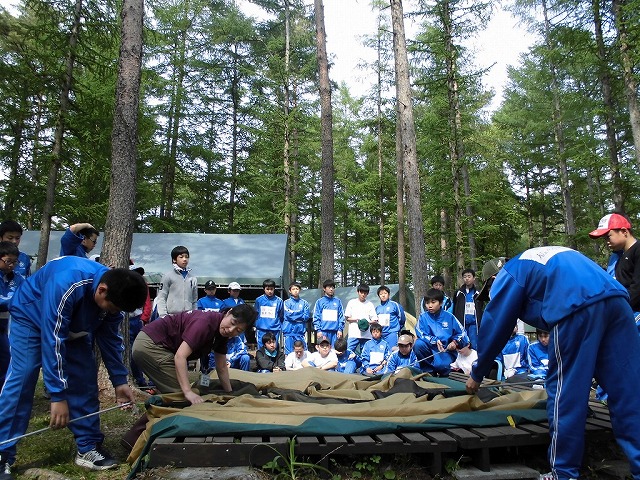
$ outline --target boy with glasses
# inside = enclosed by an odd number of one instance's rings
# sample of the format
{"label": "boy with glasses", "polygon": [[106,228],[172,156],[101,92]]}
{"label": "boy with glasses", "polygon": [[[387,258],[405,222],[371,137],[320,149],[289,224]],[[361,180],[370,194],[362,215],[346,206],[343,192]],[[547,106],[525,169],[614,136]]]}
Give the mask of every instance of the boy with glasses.
{"label": "boy with glasses", "polygon": [[[17,248],[19,246],[23,231],[22,227],[16,222],[12,220],[4,220],[0,225],[0,241],[7,241],[13,243]],[[31,269],[31,257],[24,252],[19,252],[18,259],[13,271],[21,275],[26,278],[31,274],[30,267]]]}
{"label": "boy with glasses", "polygon": [[0,352],[0,390],[4,384],[7,371],[10,363],[10,350],[8,333],[9,329],[9,303],[13,296],[17,288],[24,280],[22,276],[14,271],[15,266],[17,265],[19,253],[18,247],[13,242],[3,241],[0,244]]}
{"label": "boy with glasses", "polygon": [[95,248],[99,233],[90,223],[78,223],[70,226],[65,232],[61,239],[61,245],[60,256],[76,256],[86,258],[91,251]]}

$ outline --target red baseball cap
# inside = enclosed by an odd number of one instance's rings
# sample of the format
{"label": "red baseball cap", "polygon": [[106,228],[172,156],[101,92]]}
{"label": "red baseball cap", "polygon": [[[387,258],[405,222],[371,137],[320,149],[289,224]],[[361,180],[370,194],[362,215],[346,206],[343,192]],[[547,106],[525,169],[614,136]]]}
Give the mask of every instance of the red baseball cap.
{"label": "red baseball cap", "polygon": [[619,214],[613,213],[604,216],[600,221],[598,225],[597,229],[589,233],[590,238],[599,238],[609,233],[610,230],[615,229],[631,229],[631,225],[629,221],[623,216]]}

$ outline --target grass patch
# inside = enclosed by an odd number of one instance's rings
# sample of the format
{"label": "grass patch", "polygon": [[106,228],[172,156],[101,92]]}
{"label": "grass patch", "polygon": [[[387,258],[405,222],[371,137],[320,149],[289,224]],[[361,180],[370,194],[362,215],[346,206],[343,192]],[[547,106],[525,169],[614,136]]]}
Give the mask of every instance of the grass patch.
{"label": "grass patch", "polygon": [[[125,432],[134,424],[144,410],[143,401],[138,403],[138,412],[115,409],[100,415],[101,425],[102,430],[105,435],[104,447],[122,464],[118,467],[111,470],[99,472],[89,471],[75,465],[76,446],[73,435],[69,429],[57,430],[49,430],[22,439],[17,446],[17,456],[16,461],[12,468],[13,475],[19,480],[33,479],[32,476],[24,475],[27,470],[33,468],[44,469],[56,472],[66,477],[79,480],[94,480],[123,479],[128,475],[130,468],[126,461],[129,452],[120,445],[120,441]],[[50,412],[50,402],[44,396],[42,379],[40,379],[35,393],[32,414],[29,425],[28,432],[48,427]],[[112,394],[101,403],[101,408],[107,408],[115,405]]]}

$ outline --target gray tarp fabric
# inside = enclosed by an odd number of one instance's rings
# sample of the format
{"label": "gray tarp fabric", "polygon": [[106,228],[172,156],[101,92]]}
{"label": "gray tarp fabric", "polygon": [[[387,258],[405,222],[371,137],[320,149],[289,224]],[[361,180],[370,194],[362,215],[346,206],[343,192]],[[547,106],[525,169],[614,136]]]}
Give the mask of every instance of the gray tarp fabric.
{"label": "gray tarp fabric", "polygon": [[[262,282],[269,277],[280,287],[288,288],[288,275],[287,257],[288,247],[287,236],[283,234],[208,234],[186,233],[134,233],[131,254],[135,264],[144,268],[148,281],[152,284],[160,282],[162,274],[171,269],[171,250],[178,245],[185,245],[190,251],[190,268],[201,286],[208,280],[214,280],[217,284],[225,286],[234,280],[244,287],[255,286],[262,288]],[[24,231],[19,249],[33,257],[37,256],[40,231]],[[58,257],[60,252],[60,239],[64,232],[52,230],[49,242],[48,260]],[[99,254],[102,247],[103,237],[101,233],[95,248],[90,254]]]}
{"label": "gray tarp fabric", "polygon": [[135,465],[132,476],[141,469],[154,440],[163,437],[174,437],[266,435],[276,436],[333,435],[358,435],[414,431],[431,431],[464,426],[499,426],[546,420],[546,392],[542,390],[511,392],[507,390],[485,402],[477,396],[466,395],[463,384],[448,379],[414,376],[416,371],[402,368],[396,375],[372,378],[306,368],[301,370],[261,374],[230,369],[235,394],[202,393],[206,403],[181,408],[172,406],[172,402],[185,404],[182,394],[175,394],[152,397],[147,413],[150,420],[145,431],[138,440],[127,461]]}

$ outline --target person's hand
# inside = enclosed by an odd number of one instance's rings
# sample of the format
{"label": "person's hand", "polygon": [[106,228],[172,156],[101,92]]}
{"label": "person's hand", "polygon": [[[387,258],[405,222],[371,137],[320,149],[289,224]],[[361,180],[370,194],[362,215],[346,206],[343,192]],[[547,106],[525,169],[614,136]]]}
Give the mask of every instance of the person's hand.
{"label": "person's hand", "polygon": [[447,349],[449,351],[455,351],[457,348],[457,343],[454,341],[452,341],[448,344]]}
{"label": "person's hand", "polygon": [[338,331],[337,333],[337,337],[338,339],[342,338],[343,334],[342,331]]}
{"label": "person's hand", "polygon": [[50,411],[50,422],[49,427],[54,430],[64,428],[68,425],[69,421],[69,410],[68,405],[66,400],[56,402],[51,402]]}
{"label": "person's hand", "polygon": [[282,370],[278,367],[274,367],[273,370],[275,372],[279,372]]}
{"label": "person's hand", "polygon": [[481,383],[476,381],[472,378],[470,376],[466,383],[465,387],[468,394],[474,394],[478,392],[480,384]]}
{"label": "person's hand", "polygon": [[128,384],[123,384],[115,387],[115,391],[116,403],[120,404],[124,404],[129,403],[129,405],[124,406],[123,409],[132,409],[134,405],[135,401],[134,393]]}
{"label": "person's hand", "polygon": [[184,395],[187,400],[193,405],[197,404],[204,403],[204,400],[199,395],[192,391],[189,391]]}
{"label": "person's hand", "polygon": [[436,344],[439,352],[444,352],[445,350],[441,341],[439,340],[438,339]]}
{"label": "person's hand", "polygon": [[366,371],[369,374],[374,374],[374,372],[371,368],[367,368]]}

